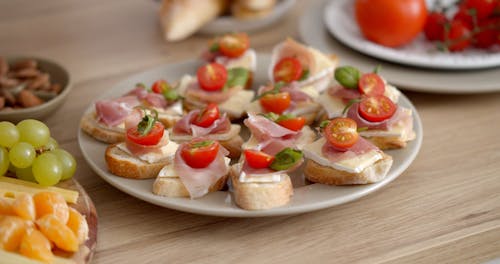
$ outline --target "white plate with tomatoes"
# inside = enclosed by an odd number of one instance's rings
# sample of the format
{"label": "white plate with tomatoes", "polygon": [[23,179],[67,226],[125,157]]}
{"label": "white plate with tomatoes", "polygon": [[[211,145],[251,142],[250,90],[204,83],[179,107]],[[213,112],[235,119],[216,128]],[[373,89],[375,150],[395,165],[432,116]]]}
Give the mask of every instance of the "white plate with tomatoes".
{"label": "white plate with tomatoes", "polygon": [[[445,52],[441,51],[437,48],[435,43],[428,41],[422,33],[417,36],[413,41],[404,46],[396,48],[391,48],[377,44],[366,39],[362,34],[356,21],[354,7],[355,1],[349,0],[337,0],[335,1],[330,1],[325,7],[323,15],[325,25],[329,32],[338,40],[352,49],[370,56],[396,63],[427,68],[453,70],[478,69],[494,67],[500,66],[500,48],[498,45],[488,49],[467,48],[466,50],[458,52]],[[391,1],[395,5],[406,5],[406,1]],[[393,23],[398,24],[397,17]]]}
{"label": "white plate with tomatoes", "polygon": [[[407,147],[403,149],[387,151],[394,159],[394,163],[387,176],[383,181],[373,184],[354,186],[330,186],[319,184],[306,184],[300,168],[292,175],[294,187],[294,194],[289,205],[269,210],[255,211],[249,211],[241,209],[233,202],[231,192],[226,190],[211,193],[198,199],[180,198],[172,198],[157,196],[152,193],[152,187],[154,179],[142,180],[137,180],[119,177],[108,172],[104,156],[107,145],[97,141],[80,130],[78,134],[78,141],[84,157],[93,170],[108,183],[121,190],[137,198],[159,206],[192,213],[218,216],[235,217],[259,217],[297,214],[326,208],[345,203],[358,199],[381,188],[402,174],[410,165],[417,155],[421,146],[423,133],[421,120],[415,108],[406,97],[402,96],[400,100],[401,105],[412,110],[414,114],[414,129],[418,137],[409,143]],[[190,60],[185,62],[164,65],[132,76],[114,86],[99,99],[117,97],[127,92],[137,83],[141,82],[148,86],[152,85],[157,79],[177,80],[185,74],[194,74],[202,62],[195,60]],[[254,83],[258,85],[267,82],[267,68],[270,63],[270,55],[258,55],[257,71],[254,76]],[[92,103],[85,112],[93,111],[94,107]]]}

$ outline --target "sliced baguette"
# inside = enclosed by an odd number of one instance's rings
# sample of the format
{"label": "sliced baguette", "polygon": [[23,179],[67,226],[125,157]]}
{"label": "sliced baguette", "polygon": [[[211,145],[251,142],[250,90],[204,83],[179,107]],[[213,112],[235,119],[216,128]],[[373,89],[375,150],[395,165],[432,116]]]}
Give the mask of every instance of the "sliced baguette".
{"label": "sliced baguette", "polygon": [[111,128],[107,129],[100,125],[97,120],[94,112],[89,112],[83,116],[80,122],[80,128],[86,133],[98,140],[107,143],[111,144],[121,142],[125,140],[124,130],[117,128]]}
{"label": "sliced baguette", "polygon": [[[157,177],[153,184],[153,188],[152,192],[156,195],[168,197],[190,197],[189,193],[185,186],[182,182],[179,177]],[[209,188],[208,192],[213,192],[221,190],[225,186],[228,176],[227,174],[222,177]]]}
{"label": "sliced baguette", "polygon": [[290,199],[293,194],[293,187],[289,176],[285,174],[280,182],[274,183],[254,183],[256,182],[248,183],[239,181],[239,169],[233,165],[230,171],[234,200],[237,205],[243,209],[250,210],[263,210],[283,206],[289,203]]}
{"label": "sliced baguette", "polygon": [[361,173],[352,173],[321,165],[312,160],[307,160],[304,170],[304,175],[309,181],[319,183],[330,185],[344,185],[365,184],[379,182],[385,178],[393,162],[392,157],[384,153],[382,158],[372,165],[366,168]]}
{"label": "sliced baguette", "polygon": [[163,167],[169,164],[171,161],[170,159],[166,159],[159,162],[153,163],[148,163],[130,155],[126,152],[117,147],[118,144],[113,144],[108,146],[105,152],[105,160],[107,164],[109,170],[112,174],[123,177],[127,178],[142,179],[155,178]]}

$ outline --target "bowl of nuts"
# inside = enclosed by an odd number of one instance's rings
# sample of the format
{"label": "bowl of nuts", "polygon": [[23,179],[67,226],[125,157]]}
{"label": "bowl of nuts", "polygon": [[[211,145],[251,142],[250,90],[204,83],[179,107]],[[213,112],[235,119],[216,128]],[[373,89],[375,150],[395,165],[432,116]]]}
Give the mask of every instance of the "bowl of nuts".
{"label": "bowl of nuts", "polygon": [[42,119],[47,116],[61,106],[71,89],[71,82],[69,73],[59,64],[46,59],[30,57],[13,57],[5,58],[0,56],[0,120],[6,120],[16,122],[27,118]]}

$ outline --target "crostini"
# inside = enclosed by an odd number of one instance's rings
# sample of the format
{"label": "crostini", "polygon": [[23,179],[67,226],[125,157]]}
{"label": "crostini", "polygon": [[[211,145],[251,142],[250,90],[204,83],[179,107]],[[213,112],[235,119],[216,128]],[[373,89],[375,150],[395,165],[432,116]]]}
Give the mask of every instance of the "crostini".
{"label": "crostini", "polygon": [[191,111],[179,121],[175,125],[172,129],[170,135],[170,139],[178,143],[185,142],[197,137],[202,137],[213,140],[217,140],[223,147],[229,151],[229,158],[236,158],[240,156],[243,140],[240,135],[241,126],[238,124],[231,124],[231,123],[226,113],[220,114],[218,106],[213,103],[209,103],[204,110],[195,109]]}
{"label": "crostini", "polygon": [[386,176],[393,162],[393,158],[383,152],[370,142],[358,135],[356,122],[352,119],[339,117],[334,119],[323,122],[322,137],[313,143],[305,146],[303,150],[305,156],[307,160],[304,170],[304,175],[309,181],[319,183],[331,185],[342,185],[365,184],[377,182],[383,180]]}
{"label": "crostini", "polygon": [[108,146],[105,152],[105,159],[108,169],[112,174],[123,177],[140,179],[155,178],[159,172],[165,165],[170,164],[178,147],[178,144],[170,140],[168,132],[162,123],[158,121],[157,113],[153,111],[154,115],[148,114],[137,109],[127,117],[125,126],[126,132],[125,142],[117,143]]}
{"label": "crostini", "polygon": [[275,46],[272,52],[271,62],[268,69],[268,73],[269,79],[273,82],[284,82],[286,83],[297,82],[299,86],[312,86],[320,92],[324,91],[329,85],[333,77],[333,73],[338,63],[338,59],[334,56],[328,56],[313,48],[305,46],[288,37],[285,41]]}
{"label": "crostini", "polygon": [[201,197],[208,193],[220,190],[225,186],[229,171],[229,164],[230,160],[227,156],[229,152],[220,145],[218,141],[204,138],[196,138],[186,142],[182,143],[176,152],[172,163],[164,166],[158,174],[154,182],[152,192],[157,195],[169,197],[190,197],[193,199]]}
{"label": "crostini", "polygon": [[300,166],[303,161],[302,156],[302,152],[291,148],[284,148],[274,155],[271,155],[263,151],[248,149],[244,151],[244,157],[242,162],[236,164],[231,167],[231,185],[234,196],[235,203],[240,207],[247,210],[262,210],[274,208],[288,204],[293,193],[293,187],[288,172],[292,171]]}

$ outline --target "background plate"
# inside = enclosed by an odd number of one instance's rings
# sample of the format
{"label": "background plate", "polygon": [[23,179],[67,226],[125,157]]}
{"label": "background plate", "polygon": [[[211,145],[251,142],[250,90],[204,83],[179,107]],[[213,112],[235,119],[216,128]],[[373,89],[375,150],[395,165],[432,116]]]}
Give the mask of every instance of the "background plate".
{"label": "background plate", "polygon": [[312,3],[309,9],[305,10],[299,22],[299,29],[300,35],[303,41],[325,52],[336,54],[340,59],[342,65],[354,65],[365,71],[371,71],[377,63],[382,65],[382,75],[400,88],[408,90],[437,93],[475,93],[500,91],[500,85],[498,82],[500,74],[500,67],[481,70],[440,71],[436,70],[404,66],[376,59],[362,54],[341,44],[330,35],[323,21],[324,6],[331,1],[329,0]]}
{"label": "background plate", "polygon": [[[285,206],[269,210],[257,211],[249,211],[241,209],[233,203],[230,192],[222,191],[211,193],[199,199],[193,200],[186,198],[171,198],[156,196],[151,192],[154,179],[144,180],[127,179],[112,175],[108,172],[104,158],[104,153],[107,145],[95,140],[80,130],[78,136],[79,144],[84,157],[94,171],[110,184],[123,191],[142,200],[164,207],[194,213],[219,216],[240,217],[255,217],[285,215],[307,212],[321,209],[345,203],[362,197],[380,188],[396,178],[408,167],[415,158],[421,146],[423,132],[420,118],[414,107],[406,97],[402,96],[400,100],[401,105],[412,109],[414,114],[414,126],[417,138],[404,149],[388,151],[387,153],[394,157],[394,164],[385,179],[379,183],[357,186],[328,186],[320,184],[313,184],[295,188],[295,192],[290,203]],[[189,73],[193,74],[200,62],[192,60],[186,62],[161,66],[139,74],[132,76],[116,85],[101,98],[117,97],[132,89],[136,83],[142,82],[149,86],[156,80],[162,78],[169,80],[179,79],[183,74]],[[267,79],[267,67],[270,62],[270,56],[259,55],[257,71],[254,78],[255,83],[265,83]],[[93,104],[87,108],[87,112],[94,109]]]}

